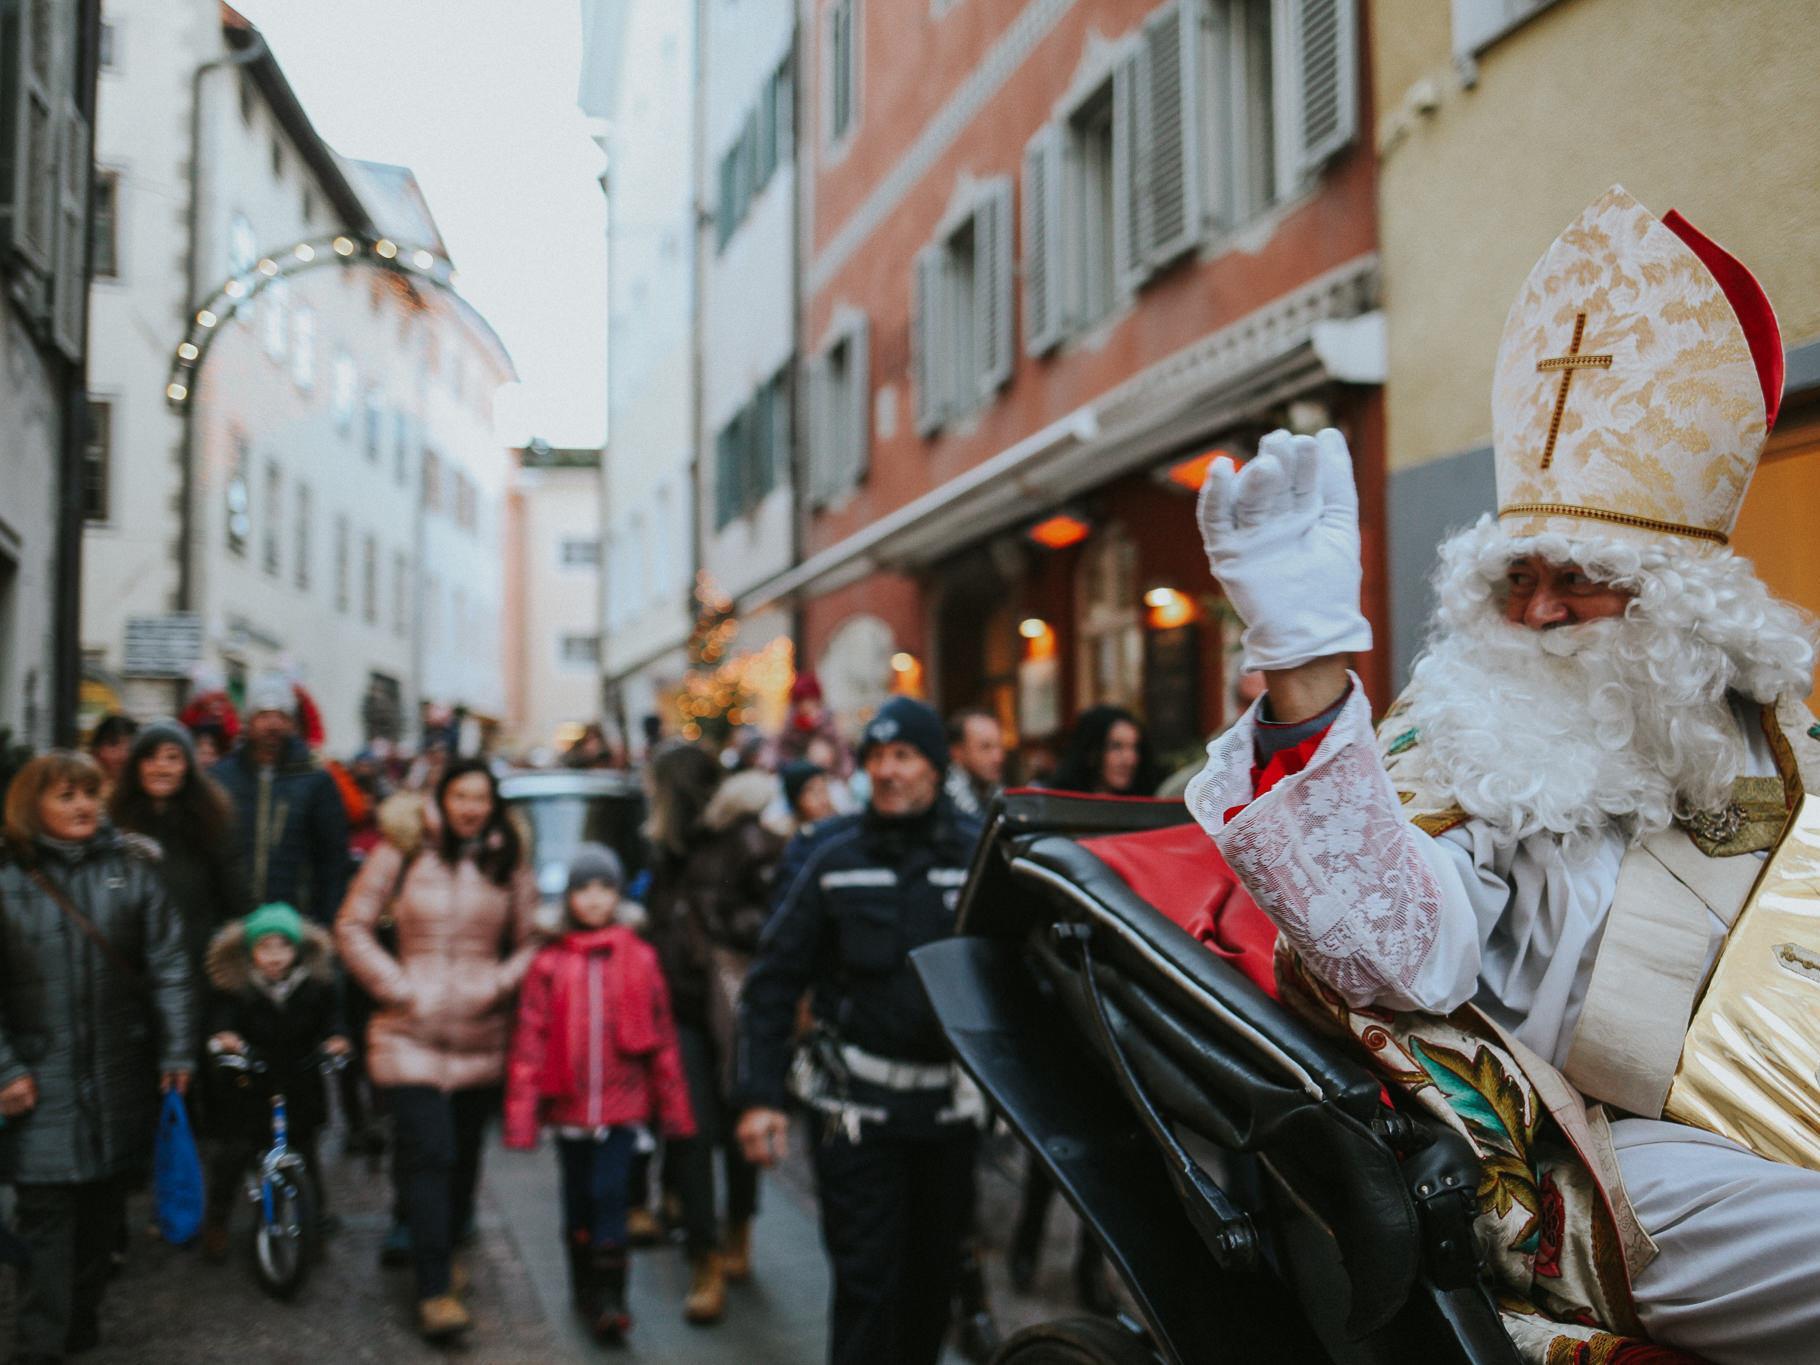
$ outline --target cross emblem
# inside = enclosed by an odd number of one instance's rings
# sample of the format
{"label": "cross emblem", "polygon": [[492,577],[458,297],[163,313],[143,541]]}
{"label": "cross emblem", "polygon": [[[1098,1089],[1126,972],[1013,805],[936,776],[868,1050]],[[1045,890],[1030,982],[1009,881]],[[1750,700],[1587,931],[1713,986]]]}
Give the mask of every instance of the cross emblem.
{"label": "cross emblem", "polygon": [[1550,467],[1561,424],[1563,419],[1574,372],[1581,368],[1609,368],[1613,360],[1611,354],[1580,354],[1580,348],[1588,315],[1583,311],[1577,313],[1570,345],[1565,355],[1540,360],[1537,364],[1537,372],[1560,371],[1560,381],[1540,467],[1545,470]]}

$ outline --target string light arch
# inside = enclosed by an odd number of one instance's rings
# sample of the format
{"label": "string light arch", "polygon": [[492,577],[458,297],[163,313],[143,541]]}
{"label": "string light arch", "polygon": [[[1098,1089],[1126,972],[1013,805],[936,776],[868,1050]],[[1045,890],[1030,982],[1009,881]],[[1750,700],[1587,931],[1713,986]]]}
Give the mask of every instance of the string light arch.
{"label": "string light arch", "polygon": [[167,403],[178,412],[186,412],[195,392],[195,380],[216,337],[241,308],[251,304],[269,284],[332,265],[348,268],[361,264],[439,288],[459,299],[454,269],[446,258],[424,247],[401,243],[390,237],[340,231],[327,236],[299,241],[282,251],[264,256],[246,271],[231,276],[192,310],[187,331],[172,354],[165,392]]}

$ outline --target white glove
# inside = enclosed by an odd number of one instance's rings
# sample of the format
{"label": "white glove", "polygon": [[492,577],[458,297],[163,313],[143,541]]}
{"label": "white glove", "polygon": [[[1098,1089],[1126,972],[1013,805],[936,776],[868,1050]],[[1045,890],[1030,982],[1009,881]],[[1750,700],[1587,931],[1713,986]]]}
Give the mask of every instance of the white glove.
{"label": "white glove", "polygon": [[1330,427],[1309,438],[1275,430],[1260,441],[1257,456],[1240,470],[1224,457],[1212,462],[1199,497],[1197,515],[1210,566],[1246,627],[1243,638],[1245,670],[1283,670],[1329,655],[1368,650],[1372,643],[1371,628],[1359,609],[1362,576],[1357,496],[1349,452],[1342,434]]}

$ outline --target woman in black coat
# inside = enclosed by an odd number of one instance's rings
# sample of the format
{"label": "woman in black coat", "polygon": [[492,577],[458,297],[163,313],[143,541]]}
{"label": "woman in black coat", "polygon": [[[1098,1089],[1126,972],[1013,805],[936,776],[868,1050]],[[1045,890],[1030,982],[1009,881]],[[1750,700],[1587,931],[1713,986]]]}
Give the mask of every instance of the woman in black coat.
{"label": "woman in black coat", "polygon": [[190,733],[175,720],[154,720],[138,731],[110,804],[110,815],[117,829],[154,840],[161,850],[160,869],[181,922],[196,989],[201,993],[204,957],[216,932],[228,921],[250,910],[233,855],[232,809],[222,788],[200,767]]}
{"label": "woman in black coat", "polygon": [[0,860],[0,1171],[0,1182],[16,1186],[18,1232],[31,1249],[15,1321],[17,1362],[57,1360],[96,1344],[98,1312],[120,1223],[126,1186],[150,1165],[161,1089],[187,1090],[194,1053],[191,979],[180,924],[156,867],[156,846],[102,823],[100,769],[86,756],[57,749],[30,761],[7,792]]}

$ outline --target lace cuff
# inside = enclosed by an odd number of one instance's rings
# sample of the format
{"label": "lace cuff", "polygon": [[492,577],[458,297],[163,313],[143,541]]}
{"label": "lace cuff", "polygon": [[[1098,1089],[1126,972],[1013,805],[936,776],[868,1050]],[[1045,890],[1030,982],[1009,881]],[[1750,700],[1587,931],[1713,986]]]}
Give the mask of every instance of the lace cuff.
{"label": "lace cuff", "polygon": [[1256,707],[1208,748],[1209,763],[1189,786],[1187,805],[1248,889],[1315,972],[1354,1006],[1433,1009],[1441,1002],[1424,999],[1418,981],[1440,935],[1446,908],[1442,889],[1418,841],[1426,841],[1406,821],[1377,751],[1364,690],[1355,676],[1351,694],[1307,766],[1254,799],[1251,783]]}

